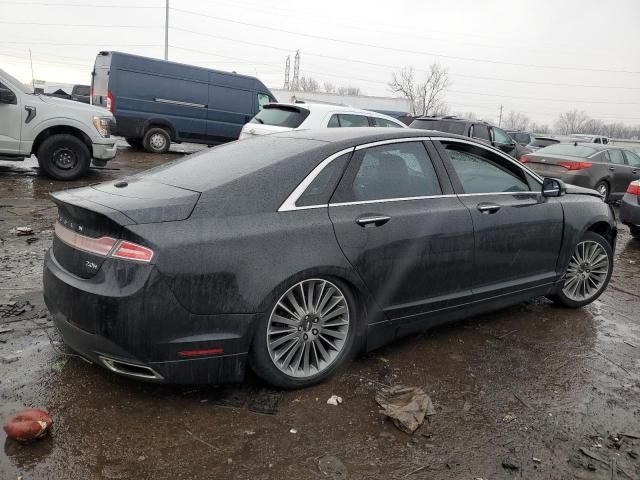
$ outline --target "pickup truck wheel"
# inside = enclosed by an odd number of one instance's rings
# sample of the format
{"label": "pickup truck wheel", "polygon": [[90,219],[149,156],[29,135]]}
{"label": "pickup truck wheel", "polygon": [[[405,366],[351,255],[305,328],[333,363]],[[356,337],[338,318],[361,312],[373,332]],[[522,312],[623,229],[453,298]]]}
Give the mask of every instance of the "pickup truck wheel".
{"label": "pickup truck wheel", "polygon": [[593,232],[588,231],[580,240],[575,247],[564,276],[562,285],[557,293],[550,298],[557,303],[569,308],[578,308],[593,302],[601,295],[608,285],[613,269],[613,251],[605,238]]}
{"label": "pickup truck wheel", "polygon": [[171,143],[171,139],[169,133],[163,128],[156,127],[148,129],[143,139],[143,145],[145,150],[151,153],[164,153],[168,151]]}
{"label": "pickup truck wheel", "polygon": [[45,174],[57,180],[73,180],[85,175],[88,171],[91,161],[91,156],[88,148],[83,141],[72,135],[68,134],[57,134],[51,136],[42,142],[36,154],[39,165]]}

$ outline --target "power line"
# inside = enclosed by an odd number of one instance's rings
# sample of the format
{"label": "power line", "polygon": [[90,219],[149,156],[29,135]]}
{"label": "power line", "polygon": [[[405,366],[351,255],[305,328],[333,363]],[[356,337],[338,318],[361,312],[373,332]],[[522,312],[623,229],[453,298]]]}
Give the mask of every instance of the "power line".
{"label": "power line", "polygon": [[112,44],[103,42],[96,44],[88,44],[84,42],[80,43],[66,43],[52,42],[30,41],[15,41],[1,40],[2,43],[10,44],[29,45],[34,44],[49,45],[64,46],[87,47],[105,47],[105,45],[112,47],[151,47],[164,46],[161,44]]}
{"label": "power line", "polygon": [[[538,85],[563,86],[570,87],[591,88],[612,89],[635,90],[640,90],[640,87],[607,86],[576,84],[567,84],[551,82],[542,82],[510,79],[455,73],[450,75],[466,78],[489,80]],[[280,51],[289,52],[291,49],[279,47],[263,43],[253,42],[220,35],[205,33],[179,27],[169,27],[174,30],[198,35],[213,38],[231,41],[248,45],[272,49]],[[395,65],[372,62],[311,52],[305,51],[305,55],[316,57],[342,61],[350,63],[355,63],[394,69],[401,69],[402,67]],[[428,72],[427,70],[419,69],[415,69],[418,71]]]}
{"label": "power line", "polygon": [[342,44],[347,44],[364,47],[373,48],[400,53],[408,53],[460,60],[481,63],[486,63],[524,67],[537,68],[543,68],[557,70],[584,71],[613,73],[636,74],[640,74],[640,71],[617,70],[611,69],[601,69],[582,67],[570,67],[554,65],[548,65],[528,64],[457,56],[399,48],[353,41],[294,31],[230,19],[172,7],[171,9],[178,12],[209,18],[220,21],[247,26],[255,28],[284,33],[310,38],[336,42]]}
{"label": "power line", "polygon": [[81,24],[59,23],[49,23],[27,22],[22,22],[4,21],[0,20],[0,24],[17,25],[43,26],[66,27],[80,27],[103,28],[145,28],[143,29],[152,28],[160,28],[160,25],[125,25],[103,24]]}
{"label": "power line", "polygon": [[162,6],[148,6],[101,4],[90,4],[82,3],[84,4],[62,3],[38,2],[28,2],[10,1],[8,2],[2,2],[1,5],[39,6],[54,7],[95,8],[109,8],[111,9],[116,8],[139,9],[158,9],[165,8]]}

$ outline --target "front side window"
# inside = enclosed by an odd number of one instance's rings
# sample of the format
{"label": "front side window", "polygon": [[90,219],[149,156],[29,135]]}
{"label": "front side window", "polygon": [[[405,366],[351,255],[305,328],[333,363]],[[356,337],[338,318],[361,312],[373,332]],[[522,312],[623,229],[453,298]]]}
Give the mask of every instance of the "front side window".
{"label": "front side window", "polygon": [[450,143],[445,146],[450,161],[462,185],[464,192],[468,194],[514,192],[531,191],[523,170],[492,153],[480,148],[468,145]]}
{"label": "front side window", "polygon": [[609,150],[609,155],[611,163],[617,164],[624,165],[625,163],[622,151],[617,149],[611,149],[613,150]]}
{"label": "front side window", "polygon": [[355,163],[354,170],[356,174],[345,175],[339,196],[341,201],[371,201],[398,198],[406,198],[437,195],[442,193],[433,165],[424,146],[421,142],[404,142],[368,148],[359,151],[354,159]]}
{"label": "front side window", "polygon": [[262,93],[258,93],[257,95],[258,105],[258,109],[259,111],[263,109],[264,105],[269,104],[270,102],[270,97],[267,95]]}
{"label": "front side window", "polygon": [[624,151],[625,155],[627,159],[627,163],[632,166],[635,167],[640,167],[640,157],[636,154],[632,152],[628,151]]}
{"label": "front side window", "polygon": [[486,125],[478,124],[474,124],[472,130],[472,137],[475,138],[487,141],[490,141],[489,131],[487,126]]}
{"label": "front side window", "polygon": [[494,142],[498,144],[508,145],[512,143],[512,139],[511,138],[506,132],[499,128],[493,126],[492,130],[494,138]]}

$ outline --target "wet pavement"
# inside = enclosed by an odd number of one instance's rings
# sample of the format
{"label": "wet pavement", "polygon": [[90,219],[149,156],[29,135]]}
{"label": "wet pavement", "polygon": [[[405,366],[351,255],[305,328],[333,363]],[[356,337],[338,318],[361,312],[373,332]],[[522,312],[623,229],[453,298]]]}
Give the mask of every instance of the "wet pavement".
{"label": "wet pavement", "polygon": [[[51,243],[56,212],[47,194],[56,190],[109,180],[169,161],[181,154],[154,155],[123,149],[107,170],[93,169],[88,178],[69,184],[38,176],[33,159],[23,164],[0,161],[0,333],[0,376],[0,419],[26,406],[46,408],[54,419],[53,435],[26,447],[0,436],[0,479],[141,479],[286,478],[417,479],[589,479],[640,479],[640,242],[631,239],[626,227],[621,226],[611,285],[598,301],[584,309],[564,310],[540,299],[405,339],[360,358],[326,383],[300,391],[275,391],[251,375],[244,384],[202,388],[173,388],[146,384],[118,377],[77,357],[62,344],[47,315],[40,292],[43,255]],[[373,396],[382,386],[399,385],[422,386],[434,402],[436,413],[413,435],[402,433],[381,415]],[[344,467],[319,470],[319,460],[328,454],[340,459]],[[342,397],[345,403],[336,407],[325,403],[333,393]],[[17,236],[15,227],[32,227],[33,235]],[[199,148],[176,146],[189,152]]]}

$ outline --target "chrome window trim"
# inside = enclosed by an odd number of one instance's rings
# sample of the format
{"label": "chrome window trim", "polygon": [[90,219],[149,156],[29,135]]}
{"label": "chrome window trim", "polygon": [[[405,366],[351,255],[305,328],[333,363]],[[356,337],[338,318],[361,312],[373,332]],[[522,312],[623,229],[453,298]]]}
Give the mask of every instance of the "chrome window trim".
{"label": "chrome window trim", "polygon": [[300,206],[296,206],[296,202],[306,189],[324,168],[335,159],[345,154],[353,151],[355,147],[349,147],[333,154],[324,160],[319,164],[304,178],[279,207],[278,212],[327,207],[327,204],[322,205]]}
{"label": "chrome window trim", "polygon": [[412,197],[405,197],[360,201],[331,203],[305,206],[295,206],[296,202],[310,184],[325,167],[335,159],[346,153],[358,151],[367,148],[390,144],[412,142],[420,142],[433,140],[463,143],[483,148],[502,157],[528,173],[536,180],[540,182],[542,188],[543,179],[535,172],[503,152],[492,147],[488,148],[479,141],[474,141],[444,136],[421,136],[419,137],[406,137],[372,142],[347,148],[333,154],[318,164],[292,192],[279,207],[278,212],[324,208],[331,206],[345,206],[391,202],[443,198],[465,197],[499,195],[539,194],[540,192],[533,191],[503,192],[448,194]]}

